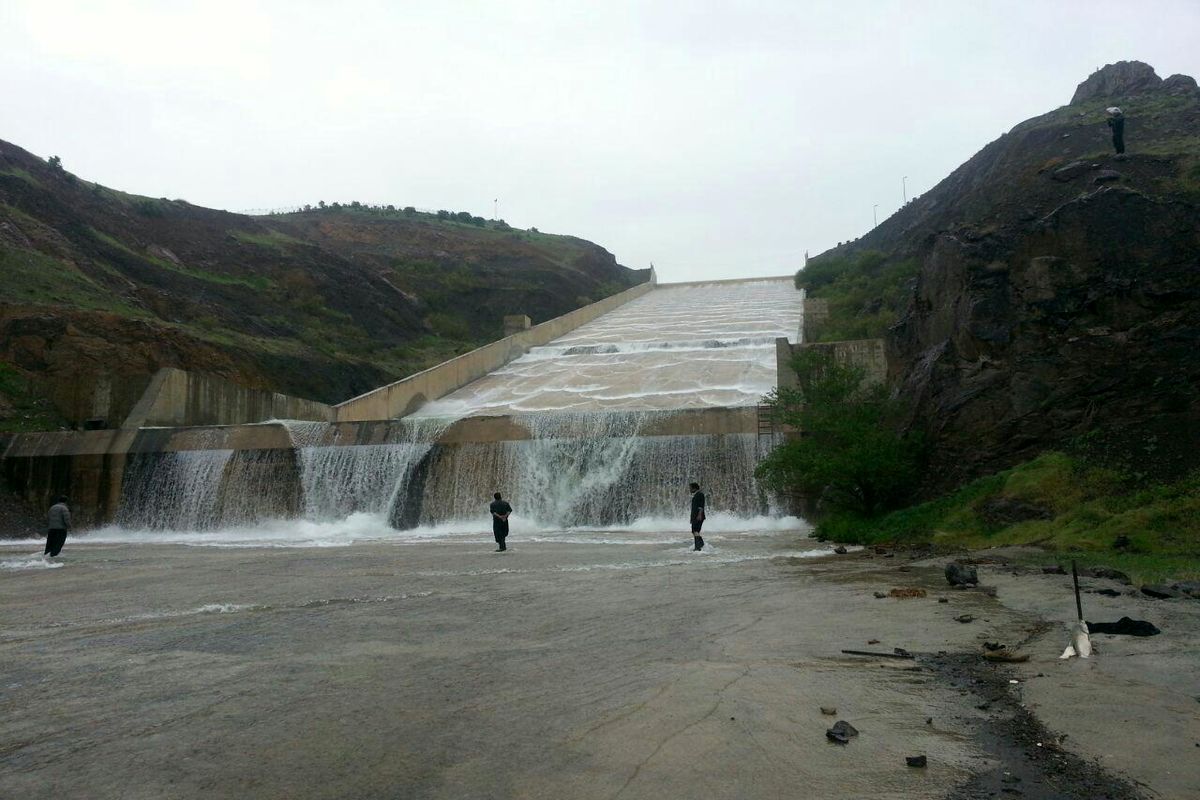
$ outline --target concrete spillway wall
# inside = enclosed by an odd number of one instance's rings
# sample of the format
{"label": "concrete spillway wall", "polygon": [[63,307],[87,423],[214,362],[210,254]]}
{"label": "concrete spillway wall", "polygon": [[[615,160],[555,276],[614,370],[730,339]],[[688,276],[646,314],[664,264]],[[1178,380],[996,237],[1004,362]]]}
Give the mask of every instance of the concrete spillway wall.
{"label": "concrete spillway wall", "polygon": [[333,419],[333,409],[326,404],[273,392],[248,388],[223,379],[173,368],[163,368],[155,374],[140,400],[122,424],[122,428],[195,425],[228,425],[260,422],[272,419],[289,419],[327,421]]}

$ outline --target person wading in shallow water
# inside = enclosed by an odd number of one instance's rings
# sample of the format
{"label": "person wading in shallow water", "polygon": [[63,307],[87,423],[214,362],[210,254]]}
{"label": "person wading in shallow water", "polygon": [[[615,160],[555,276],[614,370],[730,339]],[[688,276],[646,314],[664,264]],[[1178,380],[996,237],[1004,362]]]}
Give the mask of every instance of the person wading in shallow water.
{"label": "person wading in shallow water", "polygon": [[506,538],[509,532],[508,518],[512,511],[511,505],[502,499],[501,493],[497,492],[494,495],[494,500],[489,506],[492,517],[494,537],[498,546],[496,552],[506,552]]}
{"label": "person wading in shallow water", "polygon": [[45,556],[54,557],[58,556],[65,542],[70,525],[70,513],[65,496],[58,496],[48,512],[48,533],[44,552]]}
{"label": "person wading in shallow water", "polygon": [[691,507],[690,516],[691,528],[694,538],[694,551],[701,551],[704,546],[704,541],[700,533],[705,517],[705,495],[701,491],[698,483],[692,482],[689,487],[691,492]]}

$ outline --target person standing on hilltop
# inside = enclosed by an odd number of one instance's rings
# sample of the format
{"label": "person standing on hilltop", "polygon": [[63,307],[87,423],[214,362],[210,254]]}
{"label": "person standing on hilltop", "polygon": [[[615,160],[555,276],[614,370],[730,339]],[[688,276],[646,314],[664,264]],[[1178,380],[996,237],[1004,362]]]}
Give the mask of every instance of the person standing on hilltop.
{"label": "person standing on hilltop", "polygon": [[694,538],[694,551],[701,551],[704,546],[704,541],[700,533],[705,517],[705,505],[706,501],[704,493],[700,491],[700,485],[693,481],[689,486],[691,493],[691,507],[690,516],[691,528]]}
{"label": "person standing on hilltop", "polygon": [[1112,130],[1112,141],[1116,154],[1124,154],[1125,150],[1123,136],[1125,118],[1121,109],[1114,106],[1107,109],[1108,116],[1107,123],[1108,127]]}
{"label": "person standing on hilltop", "polygon": [[512,512],[511,505],[502,499],[501,493],[497,492],[494,495],[494,500],[489,507],[492,517],[494,538],[498,546],[496,552],[506,552],[506,538],[509,532],[509,516]]}
{"label": "person standing on hilltop", "polygon": [[44,555],[50,557],[58,556],[65,542],[70,525],[71,518],[66,496],[56,496],[54,503],[48,511],[48,531]]}

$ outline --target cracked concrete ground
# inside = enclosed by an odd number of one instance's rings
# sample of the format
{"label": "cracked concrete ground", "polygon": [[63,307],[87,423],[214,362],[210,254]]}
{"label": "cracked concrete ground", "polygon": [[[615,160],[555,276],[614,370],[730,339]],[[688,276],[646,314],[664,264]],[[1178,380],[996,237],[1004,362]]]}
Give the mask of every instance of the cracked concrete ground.
{"label": "cracked concrete ground", "polygon": [[[989,764],[967,728],[983,716],[913,662],[843,656],[841,648],[935,650],[972,648],[981,634],[1021,637],[1033,627],[1032,617],[978,594],[954,593],[953,602],[875,600],[879,577],[858,564],[798,557],[815,545],[798,533],[714,537],[717,552],[694,556],[666,536],[658,544],[519,543],[506,555],[491,554],[486,542],[367,544],[328,549],[234,548],[69,543],[61,569],[8,569],[0,577],[0,796],[30,798],[625,798],[937,798]],[[823,731],[837,719],[850,720],[862,734],[845,747],[827,743]],[[928,754],[928,769],[906,768],[905,755]],[[982,618],[978,627],[953,621],[965,609]],[[0,561],[20,561],[19,546],[5,546]],[[837,706],[837,717],[822,716],[820,706]]]}

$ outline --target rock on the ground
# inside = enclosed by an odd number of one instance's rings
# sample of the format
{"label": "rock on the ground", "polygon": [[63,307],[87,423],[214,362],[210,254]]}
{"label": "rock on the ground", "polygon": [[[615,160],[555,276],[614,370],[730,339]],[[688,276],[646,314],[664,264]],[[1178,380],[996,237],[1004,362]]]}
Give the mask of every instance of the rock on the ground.
{"label": "rock on the ground", "polygon": [[1093,179],[1093,183],[1100,184],[1110,182],[1119,181],[1122,177],[1121,173],[1113,170],[1100,170]]}
{"label": "rock on the ground", "polygon": [[1069,182],[1081,174],[1089,169],[1088,164],[1082,161],[1076,161],[1055,170],[1050,174],[1052,179],[1059,182]]}
{"label": "rock on the ground", "polygon": [[1142,593],[1155,599],[1172,599],[1184,596],[1183,593],[1167,585],[1160,584],[1158,585],[1146,585],[1141,588]]}
{"label": "rock on the ground", "polygon": [[835,547],[833,551],[835,554],[842,555],[847,554],[848,551],[846,547],[840,545]]}
{"label": "rock on the ground", "polygon": [[962,564],[958,562],[951,562],[945,566],[945,577],[949,584],[953,586],[965,586],[978,584],[978,576],[976,568],[974,566]]}
{"label": "rock on the ground", "polygon": [[858,736],[858,731],[849,723],[843,720],[839,720],[831,728],[826,730],[826,737],[830,740],[840,744],[846,744],[853,737]]}
{"label": "rock on the ground", "polygon": [[1051,566],[1043,566],[1041,569],[1043,574],[1048,574],[1063,575],[1067,574],[1065,569],[1060,565],[1053,565]]}
{"label": "rock on the ground", "polygon": [[1090,573],[1092,577],[1111,579],[1127,585],[1132,584],[1129,576],[1123,572],[1107,567],[1099,566],[1091,568]]}
{"label": "rock on the ground", "polygon": [[927,757],[924,755],[919,755],[917,756],[912,756],[906,757],[906,764],[910,767],[922,768],[927,766]]}

